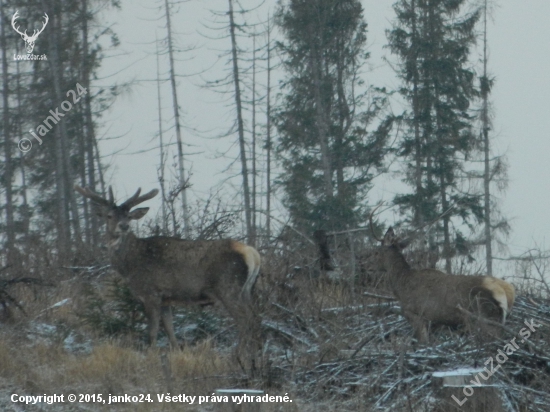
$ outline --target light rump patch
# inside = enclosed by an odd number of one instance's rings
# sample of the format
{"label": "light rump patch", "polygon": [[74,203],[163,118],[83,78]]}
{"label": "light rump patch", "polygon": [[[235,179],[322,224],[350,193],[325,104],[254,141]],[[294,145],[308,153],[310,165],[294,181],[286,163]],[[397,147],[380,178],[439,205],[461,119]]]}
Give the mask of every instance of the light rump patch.
{"label": "light rump patch", "polygon": [[500,279],[492,277],[485,277],[483,282],[483,286],[492,292],[494,298],[499,304],[503,311],[503,317],[502,322],[504,323],[506,318],[512,307],[514,303],[515,297],[515,292],[514,287],[510,284]]}
{"label": "light rump patch", "polygon": [[261,263],[261,259],[259,254],[254,247],[249,246],[237,241],[232,241],[231,246],[234,251],[240,254],[243,258],[248,268],[248,274],[247,279],[243,287],[243,293],[246,299],[250,299],[253,287],[258,277]]}

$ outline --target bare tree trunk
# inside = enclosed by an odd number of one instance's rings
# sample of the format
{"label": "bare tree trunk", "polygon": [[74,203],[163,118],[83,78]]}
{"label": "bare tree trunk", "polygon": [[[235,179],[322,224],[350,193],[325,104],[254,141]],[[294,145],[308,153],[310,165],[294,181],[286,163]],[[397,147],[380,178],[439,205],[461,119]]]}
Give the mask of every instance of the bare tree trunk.
{"label": "bare tree trunk", "polygon": [[[412,101],[415,148],[415,172],[416,194],[418,199],[423,199],[422,172],[422,146],[419,122],[420,111],[419,108],[418,85],[418,67],[415,63],[413,70],[413,94]],[[416,0],[411,1],[412,28],[412,44],[418,48],[416,34],[417,36],[416,15]],[[424,217],[419,203],[418,201],[415,210],[414,220],[416,227],[423,227]],[[415,56],[416,59],[416,50],[414,50]]]}
{"label": "bare tree trunk", "polygon": [[235,96],[237,115],[239,142],[241,165],[242,169],[241,172],[243,180],[244,203],[247,235],[248,241],[251,241],[253,236],[251,216],[250,193],[248,174],[244,133],[244,126],[242,114],[242,106],[240,90],[239,69],[238,70],[237,49],[233,8],[232,0],[229,0],[230,33],[232,45],[233,76],[235,89]]}
{"label": "bare tree trunk", "polygon": [[487,0],[484,0],[484,20],[483,43],[483,78],[486,84],[481,86],[482,98],[483,102],[482,107],[483,146],[484,154],[484,226],[486,253],[487,276],[493,276],[492,263],[492,244],[491,221],[490,192],[491,168],[489,156],[490,156],[489,127],[490,129],[488,110],[488,83],[487,64],[488,60],[487,51]]}
{"label": "bare tree trunk", "polygon": [[[63,216],[62,221],[59,222],[60,228],[64,233],[64,238],[61,243],[66,242],[62,250],[62,260],[69,257],[71,246],[70,242],[71,238],[70,226],[71,220],[69,213],[71,211],[72,217],[73,229],[75,233],[75,238],[77,242],[81,241],[80,225],[75,195],[72,189],[71,180],[72,173],[69,160],[69,151],[67,134],[65,122],[63,118],[61,118],[55,129],[56,143],[56,161],[60,162],[57,169],[58,193],[58,200],[61,204]],[[62,102],[65,98],[62,88],[62,65],[59,58],[58,48],[60,44],[58,40],[58,31],[61,30],[60,18],[62,12],[58,2],[55,2],[52,18],[51,28],[48,32],[48,40],[51,57],[48,61],[51,69],[54,89],[57,102]],[[44,0],[42,0],[43,9],[47,9],[46,5]]]}
{"label": "bare tree trunk", "polygon": [[[83,187],[87,186],[86,177],[87,177],[86,162],[85,163],[86,155],[86,136],[85,127],[82,123],[80,129],[76,137],[78,144],[79,157],[83,160],[77,164],[79,174],[80,182],[79,184]],[[91,247],[92,240],[91,237],[91,213],[91,203],[84,201],[83,204],[84,232],[84,239],[87,245],[87,248]]]}
{"label": "bare tree trunk", "polygon": [[97,167],[99,181],[101,188],[101,192],[104,197],[106,196],[106,186],[104,178],[103,171],[101,163],[101,158],[99,149],[97,139],[94,139],[93,142],[94,153],[91,155],[95,155],[96,169]]}
{"label": "bare tree trunk", "polygon": [[176,133],[178,156],[179,178],[179,182],[181,189],[181,196],[183,213],[184,227],[184,238],[190,238],[190,226],[188,214],[187,194],[184,164],[183,150],[180,119],[176,85],[174,64],[173,49],[169,3],[168,0],[165,0],[166,16],[168,36],[168,47],[170,66],[170,76],[173,99],[174,117]]}
{"label": "bare tree trunk", "polygon": [[[67,191],[65,186],[63,152],[63,143],[60,134],[60,127],[55,127],[55,169],[57,216],[56,222],[57,232],[57,247],[61,262],[68,258],[70,251],[70,243],[71,235],[69,223],[70,219],[69,215],[68,204],[66,197]],[[52,12],[52,21],[48,30],[48,41],[52,54],[49,64],[53,74],[55,81],[58,81],[58,73],[56,69],[57,62],[55,61],[56,53],[56,45],[53,33],[55,29],[53,26],[57,19]],[[42,0],[42,7],[46,9],[46,2]],[[60,93],[56,93],[58,96]]]}
{"label": "bare tree trunk", "polygon": [[[86,108],[84,101],[84,117],[77,137],[78,143],[79,156],[82,160],[78,165],[79,170],[80,184],[83,187],[88,186],[87,177],[88,172],[86,167],[87,145],[90,124],[87,123]],[[87,74],[87,57],[88,53],[87,34],[87,0],[82,0],[80,17],[81,21],[82,39],[82,56],[80,72],[81,80],[86,90],[89,90],[89,80]],[[87,248],[95,247],[95,242],[92,241],[92,218],[96,215],[91,211],[92,205],[85,197],[83,200],[84,236]],[[84,99],[89,98],[89,94],[87,92]],[[92,191],[96,188],[91,186]]]}
{"label": "bare tree trunk", "polygon": [[19,164],[20,162],[21,182],[21,186],[20,190],[22,199],[22,209],[21,213],[23,221],[23,232],[25,240],[25,245],[28,245],[28,241],[30,225],[30,208],[28,203],[27,188],[27,184],[26,167],[24,159],[24,154],[20,151]]}
{"label": "bare tree trunk", "polygon": [[[21,211],[21,215],[23,223],[23,231],[26,248],[28,246],[30,223],[30,208],[28,203],[27,190],[27,179],[26,172],[25,155],[20,150],[19,155],[19,166],[21,174],[21,182],[20,191],[22,199]],[[23,109],[23,103],[21,82],[20,61],[16,61],[16,78],[18,125],[17,124],[19,138],[23,138],[23,117],[22,113]],[[25,261],[28,262],[28,254],[25,252],[24,257]],[[18,46],[16,44],[16,54],[19,54]]]}
{"label": "bare tree trunk", "polygon": [[4,172],[2,176],[2,183],[5,189],[6,207],[5,205],[6,215],[6,239],[7,265],[13,264],[15,246],[14,210],[13,203],[13,172],[12,149],[9,104],[9,84],[7,58],[7,51],[4,14],[4,6],[2,1],[0,8],[1,31],[2,65],[3,95],[3,119],[4,147]]}
{"label": "bare tree trunk", "polygon": [[270,40],[271,28],[271,21],[269,16],[268,19],[267,42],[267,98],[266,117],[267,115],[266,125],[266,177],[266,234],[267,242],[270,242],[271,234],[271,216],[270,218],[271,210],[271,144],[272,146],[271,137],[271,104],[270,100],[271,94],[271,44]]}
{"label": "bare tree trunk", "polygon": [[[445,269],[448,274],[452,273],[451,258],[450,232],[449,223],[449,217],[450,216],[446,215],[442,217],[443,223],[443,233],[444,237],[443,250],[443,255],[445,259]],[[441,195],[441,203],[442,211],[448,210],[448,203],[446,189],[446,185],[443,173],[441,173],[440,181],[441,189],[440,187]]]}
{"label": "bare tree trunk", "polygon": [[158,106],[159,134],[160,163],[159,170],[159,181],[161,189],[161,202],[162,224],[164,235],[168,235],[168,225],[166,209],[165,177],[165,159],[163,138],[162,121],[161,91],[160,80],[160,67],[159,60],[158,39],[156,39],[157,51],[156,57],[157,69],[157,84]]}
{"label": "bare tree trunk", "polygon": [[[87,184],[90,189],[96,191],[96,177],[94,157],[94,150],[95,132],[92,114],[90,84],[90,63],[88,60],[89,53],[88,30],[88,0],[82,0],[82,27],[83,57],[82,74],[84,86],[88,92],[84,96],[85,128],[86,126],[85,145],[85,155],[87,166]],[[91,212],[90,217],[91,244],[94,249],[98,243],[98,232],[99,226],[97,217],[95,213]]]}
{"label": "bare tree trunk", "polygon": [[257,159],[256,158],[256,35],[254,32],[253,37],[252,83],[252,200],[252,212],[251,210],[252,218],[252,229],[251,238],[249,242],[252,246],[256,246],[256,173],[257,175],[256,166]]}
{"label": "bare tree trunk", "polygon": [[63,261],[68,257],[70,250],[70,240],[69,213],[66,200],[66,194],[64,174],[62,142],[60,135],[59,128],[55,128],[55,156],[56,174],[55,178],[56,182],[57,216],[58,244],[57,245],[61,261]]}

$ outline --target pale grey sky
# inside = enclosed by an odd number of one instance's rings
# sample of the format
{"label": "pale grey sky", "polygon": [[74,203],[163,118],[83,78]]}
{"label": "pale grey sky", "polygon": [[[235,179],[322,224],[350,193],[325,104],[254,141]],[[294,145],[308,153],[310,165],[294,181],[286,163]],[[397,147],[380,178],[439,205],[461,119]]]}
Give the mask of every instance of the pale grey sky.
{"label": "pale grey sky", "polygon": [[[536,245],[545,247],[546,234],[550,231],[550,219],[545,209],[549,196],[546,180],[549,176],[548,154],[550,150],[550,81],[548,77],[550,58],[548,51],[550,28],[547,21],[550,14],[550,2],[546,0],[507,0],[499,2],[489,26],[490,71],[497,78],[492,97],[494,108],[494,147],[496,153],[504,153],[508,156],[510,184],[507,191],[500,195],[502,210],[511,221],[513,230],[508,245],[511,254],[518,254]],[[131,193],[140,185],[145,190],[158,186],[156,175],[158,156],[156,149],[149,153],[133,154],[140,150],[154,147],[158,120],[156,83],[143,81],[133,87],[131,94],[120,97],[105,118],[101,134],[105,137],[123,136],[119,139],[106,141],[101,144],[102,155],[119,152],[107,159],[113,166],[108,177],[121,197]],[[236,155],[235,136],[218,139],[212,138],[228,130],[233,122],[227,97],[202,89],[203,78],[218,79],[222,64],[218,64],[202,76],[180,78],[178,92],[184,125],[202,132],[184,131],[184,139],[187,144],[187,165],[192,171],[192,193],[202,197],[226,176],[223,172]],[[100,72],[102,76],[110,76],[100,83],[124,82],[131,79],[152,80],[156,77],[155,32],[161,38],[166,36],[161,12],[151,5],[159,2],[122,0],[122,11],[105,13],[106,20],[113,23],[121,42],[120,51],[126,53],[105,60]],[[180,55],[175,68],[180,75],[190,74],[211,67],[221,52],[230,48],[229,39],[212,41],[199,35],[198,31],[212,36],[217,35],[201,25],[212,22],[211,9],[222,11],[227,7],[227,0],[192,1],[178,5],[178,11],[173,17],[174,28],[178,32],[177,41],[180,46],[196,45],[197,50]],[[382,48],[386,43],[385,29],[389,28],[394,17],[392,8],[393,0],[363,0],[369,32],[372,71],[364,75],[368,83],[395,88],[398,80],[383,58],[391,58],[389,50]],[[169,86],[166,82],[162,87],[164,127],[171,126],[172,102]],[[273,12],[276,2],[268,1],[250,16],[250,20],[265,19],[269,10]],[[385,201],[392,198],[387,181],[379,186],[377,192]],[[173,129],[165,132],[165,139],[174,139]],[[161,65],[165,73],[168,59],[164,55]],[[228,150],[226,158],[217,158],[215,154]],[[260,3],[247,0],[243,4]]]}

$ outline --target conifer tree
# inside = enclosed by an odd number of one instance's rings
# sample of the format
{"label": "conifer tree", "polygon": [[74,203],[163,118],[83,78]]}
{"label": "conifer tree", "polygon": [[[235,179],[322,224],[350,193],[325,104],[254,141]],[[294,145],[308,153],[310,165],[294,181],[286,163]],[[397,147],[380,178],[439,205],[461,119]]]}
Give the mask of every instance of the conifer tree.
{"label": "conifer tree", "polygon": [[[96,227],[90,208],[76,199],[72,188],[74,183],[93,186],[97,180],[103,183],[95,134],[96,122],[101,113],[112,101],[116,88],[111,93],[99,88],[91,89],[103,56],[100,38],[105,35],[111,35],[115,46],[116,38],[110,29],[96,26],[101,10],[109,4],[95,0],[66,1],[62,0],[29,0],[22,2],[2,2],[2,49],[10,55],[27,55],[20,35],[9,27],[17,10],[16,24],[23,32],[45,28],[34,45],[33,55],[47,55],[47,60],[25,60],[3,59],[3,85],[7,84],[1,109],[10,110],[9,127],[4,127],[9,134],[0,133],[5,138],[0,163],[7,161],[9,165],[3,176],[3,184],[9,187],[6,195],[10,208],[2,222],[9,226],[8,236],[0,240],[7,241],[6,249],[17,250],[20,256],[28,256],[34,245],[25,250],[25,240],[39,237],[41,242],[56,246],[49,248],[59,261],[68,261],[84,239],[91,244],[97,244]],[[116,0],[110,4],[117,6]]]}
{"label": "conifer tree", "polygon": [[413,225],[418,227],[444,214],[437,226],[437,234],[441,242],[432,235],[429,245],[434,249],[441,244],[446,271],[451,271],[451,258],[458,254],[471,255],[471,246],[465,237],[452,223],[457,217],[460,223],[471,223],[471,217],[480,222],[483,216],[481,193],[470,193],[462,188],[469,158],[476,149],[476,138],[472,128],[473,123],[472,104],[480,94],[475,85],[475,72],[470,66],[470,51],[476,40],[475,27],[481,11],[465,12],[466,0],[400,0],[394,6],[396,18],[393,28],[388,31],[389,47],[398,59],[397,73],[402,82],[400,92],[409,105],[402,117],[407,127],[399,144],[398,153],[406,167],[404,181],[412,187],[412,193],[395,196],[395,202],[405,212],[409,212]]}
{"label": "conifer tree", "polygon": [[286,196],[285,201],[295,225],[313,230],[319,228],[328,229],[356,225],[364,216],[364,199],[377,168],[382,166],[385,146],[391,124],[391,119],[381,123],[375,131],[369,131],[369,127],[386,103],[386,96],[366,87],[359,74],[369,55],[366,51],[367,25],[364,20],[361,3],[356,0],[291,0],[280,5],[275,19],[286,38],[278,44],[283,57],[283,66],[288,76],[283,83],[284,97],[274,118],[280,137],[278,151],[284,171],[280,178]]}

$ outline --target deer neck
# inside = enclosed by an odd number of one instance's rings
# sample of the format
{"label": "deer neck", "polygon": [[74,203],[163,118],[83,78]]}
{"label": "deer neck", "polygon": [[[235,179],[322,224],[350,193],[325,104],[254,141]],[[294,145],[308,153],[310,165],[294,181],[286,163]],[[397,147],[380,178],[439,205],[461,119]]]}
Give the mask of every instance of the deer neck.
{"label": "deer neck", "polygon": [[133,233],[130,232],[123,235],[117,236],[109,236],[108,241],[108,247],[111,263],[115,269],[121,274],[126,274],[132,260],[130,257],[135,250],[137,245],[138,239]]}
{"label": "deer neck", "polygon": [[409,290],[408,284],[413,272],[402,253],[392,248],[388,253],[386,265],[387,273],[389,277],[391,287],[395,295],[399,298]]}

